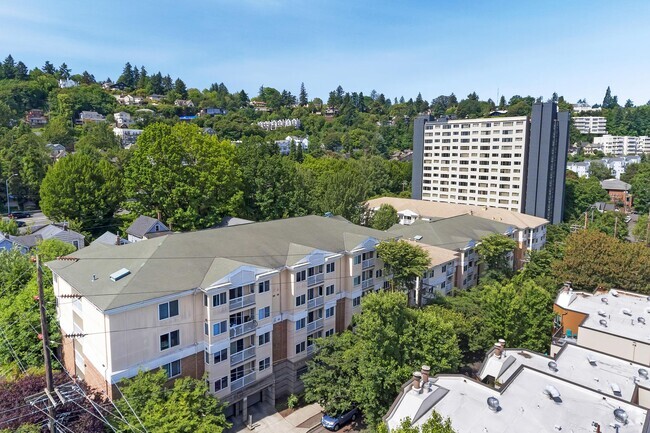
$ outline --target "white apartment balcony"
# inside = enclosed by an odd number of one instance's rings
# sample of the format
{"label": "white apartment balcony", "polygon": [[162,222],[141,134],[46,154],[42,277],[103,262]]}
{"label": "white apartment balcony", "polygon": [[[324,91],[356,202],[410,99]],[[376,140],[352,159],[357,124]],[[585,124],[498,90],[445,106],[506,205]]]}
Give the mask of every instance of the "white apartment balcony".
{"label": "white apartment balcony", "polygon": [[324,321],[322,318],[316,320],[312,322],[307,323],[307,331],[308,333],[314,331],[323,327]]}
{"label": "white apartment balcony", "polygon": [[310,309],[316,308],[322,306],[324,302],[324,298],[323,296],[319,296],[312,299],[309,299],[307,305],[308,303],[307,308]]}
{"label": "white apartment balcony", "polygon": [[454,268],[449,268],[446,270],[446,274],[448,277],[453,275],[454,273]]}
{"label": "white apartment balcony", "polygon": [[365,289],[369,288],[374,286],[374,281],[371,277],[371,279],[369,279],[362,281],[362,290]]}
{"label": "white apartment balcony", "polygon": [[256,353],[256,346],[252,346],[238,352],[232,353],[230,358],[231,362],[230,361],[231,366],[238,364],[254,357],[255,357]]}
{"label": "white apartment balcony", "polygon": [[257,320],[251,320],[242,324],[231,326],[230,331],[230,338],[235,338],[256,330],[257,326]]}
{"label": "white apartment balcony", "polygon": [[366,269],[374,266],[375,264],[375,259],[373,258],[369,259],[367,259],[362,261],[362,269]]}
{"label": "white apartment balcony", "polygon": [[321,283],[324,281],[324,275],[325,274],[321,273],[320,274],[316,274],[312,276],[308,276],[307,280],[308,286],[310,286]]}
{"label": "white apartment balcony", "polygon": [[239,309],[255,304],[255,293],[251,293],[237,298],[230,299],[229,304],[229,308],[231,311],[234,310]]}
{"label": "white apartment balcony", "polygon": [[231,392],[233,392],[246,386],[256,381],[256,373],[257,372],[253,371],[236,380],[231,382]]}
{"label": "white apartment balcony", "polygon": [[315,349],[315,345],[313,344],[309,346],[307,346],[306,351],[307,355],[312,355]]}

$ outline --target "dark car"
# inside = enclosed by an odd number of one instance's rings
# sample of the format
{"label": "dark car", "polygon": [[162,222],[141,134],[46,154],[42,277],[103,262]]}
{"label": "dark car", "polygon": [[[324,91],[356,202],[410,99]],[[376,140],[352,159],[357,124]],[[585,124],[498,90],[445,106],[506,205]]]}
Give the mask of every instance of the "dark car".
{"label": "dark car", "polygon": [[9,213],[9,218],[16,219],[28,218],[32,215],[31,214],[27,212],[23,212],[17,211],[19,212],[14,212],[10,214]]}
{"label": "dark car", "polygon": [[322,425],[329,430],[338,431],[340,427],[351,421],[357,420],[356,419],[359,414],[357,407],[349,411],[336,416],[326,414],[322,417],[321,422]]}

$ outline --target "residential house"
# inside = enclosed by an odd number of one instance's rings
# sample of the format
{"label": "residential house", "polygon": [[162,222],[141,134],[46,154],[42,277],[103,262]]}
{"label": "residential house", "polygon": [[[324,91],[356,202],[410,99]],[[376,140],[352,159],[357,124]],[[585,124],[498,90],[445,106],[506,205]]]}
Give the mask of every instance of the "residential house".
{"label": "residential house", "polygon": [[30,249],[30,247],[24,244],[18,239],[14,236],[0,232],[0,253],[13,250],[19,250],[21,254],[27,254]]}
{"label": "residential house", "polygon": [[567,169],[575,173],[580,177],[589,177],[589,171],[591,163],[590,161],[583,161],[581,162],[567,162]]}
{"label": "residential house", "polygon": [[621,174],[625,173],[627,165],[640,163],[642,157],[638,155],[628,155],[630,156],[612,157],[602,158],[598,160],[588,160],[581,162],[567,162],[567,170],[570,170],[574,172],[580,177],[589,177],[589,171],[592,162],[599,162],[611,170],[613,175],[616,179],[620,179]]}
{"label": "residential house", "polygon": [[590,105],[586,103],[575,103],[577,104],[573,104],[573,112],[577,113],[590,112],[596,112],[601,111],[601,107],[595,107],[595,108]]}
{"label": "residential house", "polygon": [[289,128],[291,127],[297,129],[301,128],[301,123],[300,119],[295,118],[293,119],[278,119],[267,121],[261,121],[256,124],[261,128],[267,130],[275,130],[281,128]]}
{"label": "residential house", "polygon": [[395,161],[412,161],[413,157],[413,151],[409,149],[405,149],[405,150],[395,152],[391,155],[390,160]]}
{"label": "residential house", "polygon": [[98,112],[92,111],[82,111],[79,116],[77,123],[81,124],[102,122],[106,119],[104,115],[99,114]]}
{"label": "residential house", "polygon": [[325,117],[333,117],[339,114],[339,112],[338,108],[334,107],[327,107],[324,113]]}
{"label": "residential house", "polygon": [[221,115],[225,115],[227,114],[227,110],[222,108],[216,108],[210,107],[208,108],[204,108],[200,110],[199,115],[200,116],[209,115],[207,116]]}
{"label": "residential house", "polygon": [[32,127],[42,127],[48,123],[48,119],[43,110],[37,109],[33,109],[28,111],[25,117],[25,121]]}
{"label": "residential house", "polygon": [[545,219],[509,210],[479,206],[456,204],[433,202],[393,197],[382,197],[377,199],[369,200],[366,204],[371,211],[376,211],[383,204],[387,204],[396,209],[399,219],[399,223],[403,225],[409,225],[418,220],[430,221],[442,218],[448,218],[461,215],[468,215],[502,223],[515,228],[514,238],[518,245],[514,252],[514,260],[515,268],[519,269],[524,263],[528,253],[532,251],[540,251],[546,243],[546,229],[549,222]]}
{"label": "residential house", "polygon": [[123,238],[116,234],[109,231],[107,231],[90,243],[90,245],[101,244],[114,246],[125,245],[130,243],[128,240]]}
{"label": "residential house", "polygon": [[593,143],[588,143],[582,146],[582,147],[584,155],[593,155],[597,153],[595,152],[603,152],[603,147],[601,144]]}
{"label": "residential house", "polygon": [[[46,263],[52,269],[54,291],[58,299],[73,294],[81,295],[75,302],[58,302],[57,317],[63,334],[82,333],[85,337],[63,340],[63,363],[70,372],[110,397],[115,396],[113,384],[142,370],[163,369],[170,379],[185,376],[207,379],[212,394],[229,403],[227,415],[240,414],[246,420],[247,407],[261,400],[274,404],[275,398],[302,391],[301,376],[314,349],[314,339],[345,330],[361,307],[361,296],[384,288],[387,283],[384,267],[374,251],[381,240],[394,238],[393,234],[355,225],[342,219],[308,216],[165,236],[116,247],[96,243],[66,259]],[[147,222],[140,234],[151,230]]]}
{"label": "residential house", "polygon": [[71,244],[78,250],[84,248],[85,244],[84,235],[81,234],[68,228],[67,224],[54,223],[50,224],[30,227],[30,233],[17,236],[13,236],[5,235],[5,240],[9,240],[13,244],[21,249],[26,251],[36,247],[39,242],[50,239],[56,239]]}
{"label": "residential house", "polygon": [[164,95],[154,94],[153,94],[148,96],[148,99],[153,102],[162,102],[165,96]]}
{"label": "residential house", "polygon": [[290,151],[291,145],[298,147],[299,145],[303,150],[307,150],[309,145],[309,141],[308,137],[287,136],[284,140],[276,140],[274,144],[278,145],[279,149],[281,155],[289,155]]}
{"label": "residential house", "polygon": [[126,95],[114,95],[118,102],[122,105],[141,105],[145,103],[145,99],[144,98],[140,96]]}
{"label": "residential house", "polygon": [[256,112],[266,112],[270,111],[270,110],[267,106],[266,102],[253,100],[254,101],[250,101],[250,105],[253,107]]}
{"label": "residential house", "polygon": [[62,158],[68,155],[66,148],[63,145],[59,144],[49,143],[45,145],[47,146],[46,147],[49,152],[50,157],[55,161],[57,161]]}
{"label": "residential house", "polygon": [[141,215],[129,226],[126,232],[127,233],[129,242],[138,242],[165,234],[170,234],[170,230],[167,226],[157,219]]}
{"label": "residential house", "polygon": [[116,127],[121,128],[129,128],[134,122],[132,119],[131,114],[127,112],[121,111],[113,114]]}
{"label": "residential house", "polygon": [[59,79],[58,83],[60,88],[70,88],[75,87],[78,85],[75,81],[68,79]]}
{"label": "residential house", "polygon": [[112,129],[117,138],[118,137],[123,148],[129,148],[136,143],[137,139],[144,131],[140,129],[132,129],[126,128],[116,127]]}
{"label": "residential house", "polygon": [[189,108],[194,107],[194,103],[190,100],[189,100],[178,99],[174,101],[174,105],[180,107],[184,107]]}
{"label": "residential house", "polygon": [[605,189],[608,193],[612,202],[624,208],[626,212],[632,209],[633,203],[633,199],[630,192],[632,187],[630,184],[617,179],[608,179],[600,182],[603,189]]}

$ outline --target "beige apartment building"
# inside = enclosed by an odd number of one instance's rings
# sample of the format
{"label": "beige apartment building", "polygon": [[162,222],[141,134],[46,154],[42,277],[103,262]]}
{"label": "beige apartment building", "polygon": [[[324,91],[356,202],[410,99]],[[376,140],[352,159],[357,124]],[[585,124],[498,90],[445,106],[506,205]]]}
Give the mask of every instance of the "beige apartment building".
{"label": "beige apartment building", "polygon": [[577,116],[573,118],[575,128],[576,127],[582,134],[596,134],[598,135],[607,134],[607,127],[606,129],[607,122],[606,118],[602,116]]}
{"label": "beige apartment building", "polygon": [[[246,414],[247,407],[261,400],[273,401],[276,397],[303,390],[299,379],[314,348],[313,339],[342,331],[349,326],[353,315],[359,312],[362,296],[387,286],[388,280],[383,264],[376,256],[375,247],[380,241],[400,236],[355,225],[338,217],[309,216],[157,237],[140,242],[119,246],[96,243],[67,257],[47,263],[52,270],[58,318],[63,335],[80,334],[77,338],[63,338],[62,360],[69,371],[112,398],[119,396],[114,386],[121,379],[134,376],[139,370],[164,369],[170,379],[183,376],[207,377],[212,394],[229,403],[227,414]],[[443,254],[438,261],[432,260],[430,273],[455,272],[453,256]]]}

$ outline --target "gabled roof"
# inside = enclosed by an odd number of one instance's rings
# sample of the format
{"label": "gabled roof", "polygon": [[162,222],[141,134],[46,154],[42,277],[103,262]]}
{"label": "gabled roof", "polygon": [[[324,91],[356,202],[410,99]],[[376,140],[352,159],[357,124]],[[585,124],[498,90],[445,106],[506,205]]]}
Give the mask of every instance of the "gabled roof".
{"label": "gabled roof", "polygon": [[601,181],[601,185],[603,189],[608,190],[624,191],[628,191],[631,189],[631,185],[627,183],[617,179],[609,179]]}
{"label": "gabled roof", "polygon": [[[116,245],[117,243],[118,235],[107,230],[106,232],[94,240],[91,244],[100,243],[108,245]],[[123,245],[129,243],[129,241],[123,238],[119,237],[119,245]]]}
{"label": "gabled roof", "polygon": [[141,215],[130,225],[126,232],[131,235],[135,236],[139,238],[143,238],[153,228],[156,223],[159,223],[164,228],[163,232],[169,230],[163,223],[156,219],[148,216]]}

